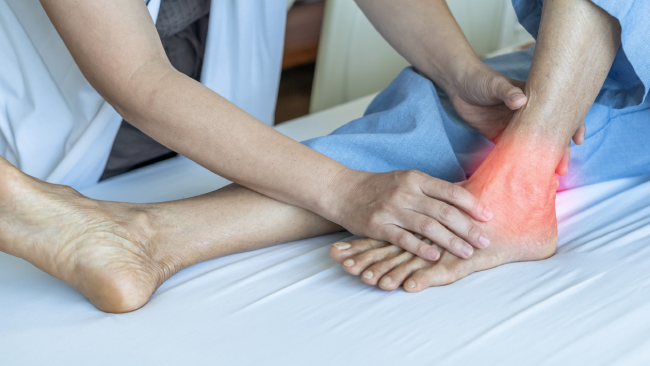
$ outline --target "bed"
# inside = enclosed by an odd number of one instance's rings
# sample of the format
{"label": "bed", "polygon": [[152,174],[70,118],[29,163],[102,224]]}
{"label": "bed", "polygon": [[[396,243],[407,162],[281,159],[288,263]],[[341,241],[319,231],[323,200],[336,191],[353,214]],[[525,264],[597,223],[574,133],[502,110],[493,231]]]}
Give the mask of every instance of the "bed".
{"label": "bed", "polygon": [[[546,261],[510,264],[472,275],[451,285],[408,295],[401,289],[386,293],[346,273],[327,254],[332,243],[350,238],[350,233],[338,233],[285,244],[266,249],[205,262],[182,271],[163,284],[145,307],[132,313],[117,315],[100,312],[73,288],[19,259],[0,253],[0,365],[446,365],[649,365],[650,359],[650,177],[634,177],[559,193],[557,198],[560,244],[557,254]],[[82,192],[96,199],[137,202],[155,202],[190,197],[216,189],[229,183],[183,157],[179,157],[103,182]],[[278,130],[299,141],[324,134],[362,114],[371,96],[281,125]]]}

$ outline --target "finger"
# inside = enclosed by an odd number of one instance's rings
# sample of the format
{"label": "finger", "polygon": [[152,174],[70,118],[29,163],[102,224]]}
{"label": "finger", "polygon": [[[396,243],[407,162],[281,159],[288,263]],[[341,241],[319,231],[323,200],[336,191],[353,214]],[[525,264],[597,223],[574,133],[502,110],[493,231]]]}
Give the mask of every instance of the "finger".
{"label": "finger", "polygon": [[416,211],[424,215],[432,218],[436,220],[456,235],[463,239],[468,243],[478,249],[482,249],[488,246],[490,242],[487,233],[468,217],[456,208],[446,203],[433,199],[427,199],[420,203],[419,207],[416,207]]}
{"label": "finger", "polygon": [[431,177],[423,182],[421,186],[423,193],[430,197],[450,204],[466,212],[475,219],[481,221],[490,221],[494,215],[488,206],[460,185],[455,184]]}
{"label": "finger", "polygon": [[402,228],[395,225],[387,225],[385,229],[386,241],[398,246],[403,249],[426,260],[437,261],[440,257],[440,252],[431,245],[419,239],[413,234]]}
{"label": "finger", "polygon": [[584,119],[573,136],[573,140],[576,145],[581,145],[584,141],[585,136],[586,132],[586,126],[584,121]]}
{"label": "finger", "polygon": [[570,147],[567,147],[558,166],[556,170],[556,174],[563,176],[567,174],[568,172],[568,168],[570,161],[571,150]]}
{"label": "finger", "polygon": [[499,77],[497,84],[497,88],[496,93],[500,100],[502,100],[506,105],[506,106],[512,110],[516,110],[520,108],[527,103],[527,99],[522,89],[517,86],[513,85],[507,78],[503,77]]}
{"label": "finger", "polygon": [[[404,213],[401,219],[404,221],[399,224],[406,230],[423,235],[434,243],[459,257],[467,259],[473,255],[474,251],[473,247],[460,237],[454,234],[439,222],[427,216],[412,211],[409,213]],[[413,253],[421,257],[418,253]]]}

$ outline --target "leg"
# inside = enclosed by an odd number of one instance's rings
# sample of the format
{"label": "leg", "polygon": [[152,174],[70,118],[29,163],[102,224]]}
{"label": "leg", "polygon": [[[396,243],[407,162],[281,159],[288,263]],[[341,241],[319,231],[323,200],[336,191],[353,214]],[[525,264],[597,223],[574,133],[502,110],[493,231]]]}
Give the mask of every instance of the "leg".
{"label": "leg", "polygon": [[189,199],[166,203],[142,205],[95,201],[84,197],[68,187],[49,184],[27,176],[0,158],[0,251],[25,259],[43,271],[68,283],[78,289],[96,306],[103,311],[119,313],[138,309],[145,304],[156,289],[167,279],[180,270],[198,262],[239,252],[261,248],[279,243],[341,230],[341,228],[308,211],[281,203],[238,186],[230,186],[212,193]]}
{"label": "leg", "polygon": [[554,253],[557,245],[557,234],[554,201],[557,179],[555,171],[575,131],[593,103],[610,69],[620,42],[620,27],[617,20],[587,0],[547,1],[544,6],[537,46],[526,88],[529,101],[514,117],[497,145],[477,171],[465,184],[466,188],[486,201],[489,207],[494,207],[494,220],[480,224],[492,240],[488,248],[476,251],[473,257],[464,261],[446,252],[437,263],[426,262],[385,244],[366,239],[351,243],[348,249],[332,248],[331,255],[353,274],[362,274],[365,282],[390,290],[394,289],[404,282],[406,291],[419,291],[427,287],[451,283],[473,272],[488,269],[509,262],[545,259]]}

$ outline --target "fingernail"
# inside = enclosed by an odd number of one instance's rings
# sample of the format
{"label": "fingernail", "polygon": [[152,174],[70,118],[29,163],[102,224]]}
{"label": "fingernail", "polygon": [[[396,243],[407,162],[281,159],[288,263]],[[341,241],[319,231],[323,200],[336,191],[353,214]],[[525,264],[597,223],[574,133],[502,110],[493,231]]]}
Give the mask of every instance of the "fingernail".
{"label": "fingernail", "polygon": [[486,234],[482,234],[479,239],[479,241],[480,245],[484,248],[488,246],[490,243],[490,241],[487,235]]}
{"label": "fingernail", "polygon": [[347,267],[353,266],[355,263],[355,261],[351,259],[347,259],[347,260],[343,262],[343,265]]}
{"label": "fingernail", "polygon": [[434,261],[436,261],[439,259],[440,255],[440,254],[437,250],[433,249],[430,249],[428,253],[429,258]]}
{"label": "fingernail", "polygon": [[352,246],[348,243],[346,243],[340,242],[333,245],[339,250],[344,250],[349,248]]}
{"label": "fingernail", "polygon": [[380,284],[382,286],[387,286],[391,284],[392,280],[390,277],[385,276],[381,279]]}
{"label": "fingernail", "polygon": [[486,207],[484,210],[484,216],[487,220],[491,220],[493,218],[493,214],[489,207]]}
{"label": "fingernail", "polygon": [[473,252],[473,248],[472,250],[471,246],[464,246],[462,250],[463,254],[468,258],[472,256]]}
{"label": "fingernail", "polygon": [[412,280],[408,280],[405,285],[408,289],[414,289],[416,287],[416,283],[415,281],[411,279]]}
{"label": "fingernail", "polygon": [[363,277],[367,278],[369,279],[373,277],[373,272],[371,271],[366,271],[363,273]]}

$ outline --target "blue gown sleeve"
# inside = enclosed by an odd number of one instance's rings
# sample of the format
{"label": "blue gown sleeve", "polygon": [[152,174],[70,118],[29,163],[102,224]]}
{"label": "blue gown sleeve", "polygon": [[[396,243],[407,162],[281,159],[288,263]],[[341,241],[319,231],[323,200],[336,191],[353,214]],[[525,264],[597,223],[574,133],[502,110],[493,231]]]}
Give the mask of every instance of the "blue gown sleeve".
{"label": "blue gown sleeve", "polygon": [[[644,103],[650,87],[650,20],[650,0],[590,0],[619,20],[622,29],[621,44],[612,67],[604,84],[595,102],[614,109],[620,109]],[[543,0],[512,0],[514,8],[520,22],[533,37],[537,38],[542,11]]]}

